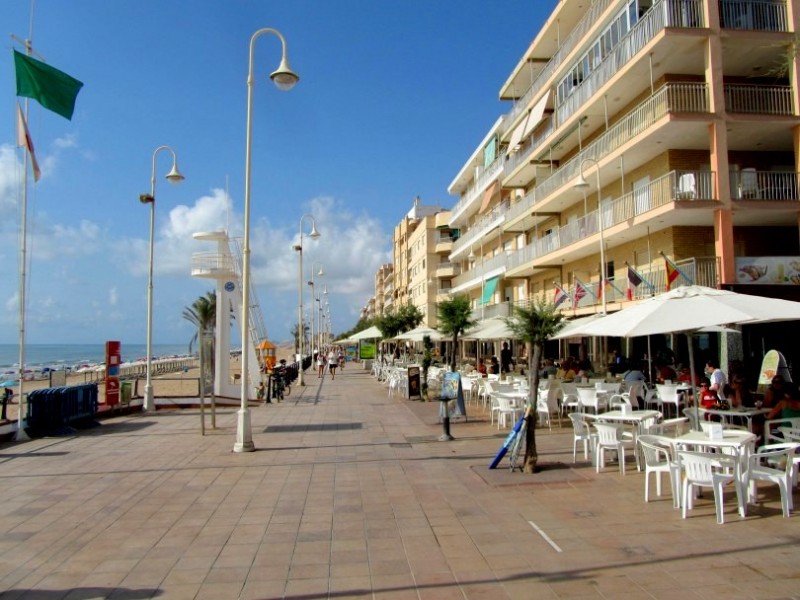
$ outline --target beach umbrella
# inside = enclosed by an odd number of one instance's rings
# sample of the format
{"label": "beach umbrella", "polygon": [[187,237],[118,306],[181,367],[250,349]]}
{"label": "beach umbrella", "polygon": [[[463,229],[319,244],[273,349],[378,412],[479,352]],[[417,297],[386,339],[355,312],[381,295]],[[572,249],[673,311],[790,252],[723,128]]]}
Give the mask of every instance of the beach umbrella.
{"label": "beach umbrella", "polygon": [[516,334],[511,329],[502,318],[492,318],[481,322],[469,331],[464,333],[460,338],[464,340],[476,340],[481,341],[516,338]]}
{"label": "beach umbrella", "polygon": [[372,326],[368,328],[350,336],[350,339],[354,341],[358,341],[370,339],[382,339],[383,335],[379,328],[375,326]]}
{"label": "beach umbrella", "polygon": [[419,326],[405,333],[398,334],[395,338],[396,340],[400,340],[416,342],[422,342],[425,336],[429,336],[432,342],[441,341],[449,338],[435,329],[423,326]]}
{"label": "beach umbrella", "polygon": [[[693,285],[680,287],[660,295],[649,298],[631,307],[595,320],[582,328],[583,334],[597,336],[632,337],[671,333],[683,333],[687,335],[691,373],[695,373],[692,337],[695,333],[704,328],[728,324],[749,324],[780,321],[800,320],[800,303],[791,301],[760,296],[755,296]],[[695,402],[696,418],[698,410]]]}

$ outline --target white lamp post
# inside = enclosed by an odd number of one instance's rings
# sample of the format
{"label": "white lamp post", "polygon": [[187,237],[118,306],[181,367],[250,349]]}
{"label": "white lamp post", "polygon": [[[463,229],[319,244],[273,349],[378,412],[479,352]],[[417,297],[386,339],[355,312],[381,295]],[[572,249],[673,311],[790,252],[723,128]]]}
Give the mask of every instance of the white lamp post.
{"label": "white lamp post", "polygon": [[581,163],[578,181],[573,186],[584,189],[589,186],[583,174],[584,166],[587,163],[594,163],[596,170],[596,179],[598,202],[598,206],[597,210],[598,216],[598,226],[600,237],[600,260],[601,264],[600,273],[600,287],[602,314],[606,314],[606,293],[605,289],[606,271],[606,266],[604,248],[604,228],[603,221],[600,179],[600,167],[598,162],[592,158],[584,158]]}
{"label": "white lamp post", "polygon": [[298,323],[299,355],[300,353],[299,378],[299,385],[305,386],[303,362],[304,358],[303,340],[304,336],[303,317],[303,220],[307,218],[311,220],[312,225],[312,229],[308,237],[312,239],[320,238],[320,234],[316,228],[315,218],[309,214],[304,214],[300,219],[300,231],[299,244],[293,247],[299,254],[299,300]]}
{"label": "white lamp post", "polygon": [[280,39],[282,47],[282,57],[277,70],[269,75],[279,89],[288,92],[300,79],[288,65],[285,40],[280,32],[271,28],[262,28],[254,33],[250,40],[249,51],[249,61],[247,85],[246,146],[245,165],[244,220],[242,283],[242,323],[240,323],[242,341],[241,376],[241,404],[238,412],[236,441],[233,448],[234,452],[247,452],[255,450],[250,423],[250,413],[248,405],[249,392],[248,381],[249,336],[250,250],[249,240],[250,236],[250,213],[252,124],[253,70],[254,48],[256,39],[263,34],[268,33],[274,34]]}
{"label": "white lamp post", "polygon": [[151,194],[141,194],[139,198],[141,203],[150,205],[149,250],[148,286],[147,295],[147,315],[146,352],[147,356],[146,371],[146,382],[144,392],[143,411],[147,412],[155,409],[152,382],[152,329],[153,319],[152,315],[153,299],[153,275],[154,241],[155,190],[156,184],[156,155],[163,150],[168,150],[172,153],[173,161],[172,168],[165,178],[171,183],[176,184],[183,180],[184,176],[178,171],[176,153],[171,147],[164,145],[155,148],[152,157]]}

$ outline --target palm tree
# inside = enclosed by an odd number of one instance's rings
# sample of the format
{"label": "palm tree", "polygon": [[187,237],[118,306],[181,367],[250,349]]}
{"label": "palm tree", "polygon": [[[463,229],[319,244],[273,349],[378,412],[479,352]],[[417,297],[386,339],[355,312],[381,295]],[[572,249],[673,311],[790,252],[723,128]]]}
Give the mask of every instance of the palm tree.
{"label": "palm tree", "polygon": [[[193,344],[198,341],[199,330],[214,333],[216,328],[216,302],[217,300],[216,291],[211,291],[195,300],[191,307],[185,307],[182,314],[183,318],[195,325],[196,329],[194,334],[189,343],[189,353],[191,353]],[[212,350],[213,348],[213,338],[212,336]],[[212,351],[212,362],[213,360],[213,349]]]}
{"label": "palm tree", "polygon": [[[299,324],[294,324],[291,330],[291,335],[293,336],[295,348],[295,351],[299,353]],[[303,342],[304,346],[308,346],[309,340],[309,333],[310,329],[308,324],[304,320],[303,325]]]}
{"label": "palm tree", "polygon": [[445,334],[452,334],[452,340],[453,344],[452,348],[450,366],[451,371],[456,372],[456,350],[459,335],[476,324],[476,320],[472,319],[470,301],[468,295],[457,295],[437,304],[437,314],[439,331]]}
{"label": "palm tree", "polygon": [[539,300],[534,300],[529,307],[515,306],[513,316],[504,320],[513,332],[515,336],[525,342],[528,359],[528,375],[529,387],[528,408],[526,412],[527,427],[526,432],[526,448],[524,465],[523,469],[525,473],[535,473],[538,457],[536,446],[535,431],[537,417],[536,406],[536,400],[538,392],[539,376],[543,347],[546,341],[556,334],[564,325],[563,314],[556,311],[555,305]]}

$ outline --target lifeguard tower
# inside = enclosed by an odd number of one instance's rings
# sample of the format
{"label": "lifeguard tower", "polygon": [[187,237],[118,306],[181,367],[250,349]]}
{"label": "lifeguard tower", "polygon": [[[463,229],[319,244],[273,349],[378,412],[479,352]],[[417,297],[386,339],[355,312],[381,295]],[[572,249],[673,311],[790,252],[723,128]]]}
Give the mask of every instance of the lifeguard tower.
{"label": "lifeguard tower", "polygon": [[267,334],[261,310],[255,292],[255,287],[250,285],[249,314],[243,319],[242,310],[242,285],[241,276],[242,254],[239,240],[230,238],[225,231],[197,232],[192,236],[198,240],[216,243],[216,251],[196,253],[192,255],[192,276],[212,279],[216,280],[216,314],[214,394],[222,397],[237,398],[241,396],[241,383],[233,378],[230,366],[231,360],[229,320],[231,307],[236,321],[240,328],[244,322],[249,327],[250,343],[249,348],[242,348],[242,352],[248,352],[248,373],[241,376],[248,376],[248,400],[256,400],[256,388],[261,379],[259,354],[263,351],[258,347],[265,343],[272,347],[271,352],[273,363],[275,359],[275,347],[267,341]]}

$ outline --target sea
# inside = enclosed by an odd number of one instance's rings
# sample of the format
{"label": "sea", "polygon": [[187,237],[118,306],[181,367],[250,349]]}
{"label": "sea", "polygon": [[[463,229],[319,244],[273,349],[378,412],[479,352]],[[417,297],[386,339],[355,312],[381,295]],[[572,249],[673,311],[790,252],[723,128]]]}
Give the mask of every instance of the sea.
{"label": "sea", "polygon": [[[36,371],[44,367],[48,367],[53,369],[76,368],[83,365],[93,365],[105,362],[105,343],[96,344],[25,344],[25,360],[26,368]],[[19,360],[19,344],[0,344],[0,373],[4,373],[18,368]],[[188,344],[152,344],[153,358],[180,356],[189,356]],[[130,362],[146,358],[146,344],[127,344],[123,342],[121,346],[122,362]],[[194,347],[192,353],[197,354]]]}

